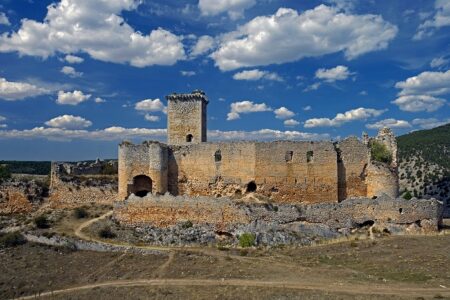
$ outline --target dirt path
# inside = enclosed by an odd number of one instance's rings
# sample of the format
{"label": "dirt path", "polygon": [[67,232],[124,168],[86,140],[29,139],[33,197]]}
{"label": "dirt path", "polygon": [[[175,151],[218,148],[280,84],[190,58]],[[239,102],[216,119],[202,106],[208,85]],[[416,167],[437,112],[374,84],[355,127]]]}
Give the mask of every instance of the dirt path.
{"label": "dirt path", "polygon": [[92,219],[89,220],[79,225],[76,229],[74,233],[75,235],[81,239],[86,240],[100,242],[104,243],[94,238],[92,238],[84,234],[82,231],[84,228],[88,227],[94,223],[100,220],[104,219],[113,214],[113,211],[110,211],[96,218]]}
{"label": "dirt path", "polygon": [[124,280],[110,281],[90,284],[63,289],[22,297],[17,299],[35,299],[36,296],[51,296],[63,294],[70,294],[79,291],[108,287],[121,288],[151,286],[193,286],[202,287],[223,286],[246,287],[281,288],[286,289],[320,291],[334,293],[342,293],[352,295],[373,295],[390,296],[415,297],[419,296],[424,297],[432,297],[438,294],[444,297],[450,296],[450,291],[442,288],[422,288],[400,287],[383,286],[377,285],[372,286],[364,285],[329,285],[294,282],[261,281],[238,279],[215,280],[211,279],[138,279],[136,280]]}

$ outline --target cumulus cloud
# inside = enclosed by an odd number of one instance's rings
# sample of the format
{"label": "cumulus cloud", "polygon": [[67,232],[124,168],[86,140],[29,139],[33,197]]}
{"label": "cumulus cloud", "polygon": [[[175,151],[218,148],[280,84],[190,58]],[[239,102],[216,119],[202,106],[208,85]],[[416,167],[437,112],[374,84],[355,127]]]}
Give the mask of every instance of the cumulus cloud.
{"label": "cumulus cloud", "polygon": [[284,125],[288,127],[292,127],[296,126],[300,124],[299,122],[293,119],[289,119],[284,121]]}
{"label": "cumulus cloud", "polygon": [[276,118],[281,119],[287,119],[292,117],[296,114],[285,107],[281,107],[279,108],[274,110],[274,112],[276,116]]}
{"label": "cumulus cloud", "polygon": [[89,127],[92,125],[92,122],[83,118],[78,116],[68,115],[63,115],[54,118],[46,122],[45,121],[45,125],[50,126],[49,127],[65,129],[81,129]]}
{"label": "cumulus cloud", "polygon": [[205,35],[199,38],[196,43],[192,48],[190,52],[190,57],[195,57],[206,53],[213,49],[215,46],[215,40],[211,36]]}
{"label": "cumulus cloud", "polygon": [[448,118],[443,120],[439,120],[435,118],[417,118],[412,121],[413,126],[414,125],[416,125],[423,129],[429,129],[437,127],[450,123],[450,118]]}
{"label": "cumulus cloud", "polygon": [[0,25],[4,25],[8,26],[11,25],[9,20],[5,13],[4,12],[0,12]]}
{"label": "cumulus cloud", "polygon": [[387,110],[380,110],[368,108],[361,108],[354,109],[343,113],[338,113],[333,119],[325,118],[316,118],[308,119],[305,123],[304,128],[324,127],[336,127],[340,126],[345,123],[357,120],[365,120],[372,117],[377,117],[384,113]]}
{"label": "cumulus cloud", "polygon": [[392,103],[398,106],[401,110],[409,112],[418,112],[423,111],[432,112],[437,110],[441,107],[446,103],[445,99],[435,97],[426,95],[410,95],[406,96],[401,96],[396,99]]}
{"label": "cumulus cloud", "polygon": [[2,122],[6,120],[6,117],[0,115],[0,122]]}
{"label": "cumulus cloud", "polygon": [[72,55],[68,54],[70,55],[66,55],[65,58],[64,58],[67,63],[74,64],[78,64],[84,62],[84,59],[80,57]]}
{"label": "cumulus cloud", "polygon": [[86,94],[86,96],[82,91],[76,90],[72,91],[74,92],[69,92],[59,91],[56,103],[62,105],[72,105],[74,106],[79,104],[90,99],[91,95],[90,94]]}
{"label": "cumulus cloud", "polygon": [[258,104],[251,101],[242,101],[240,102],[231,103],[230,107],[231,109],[229,113],[227,115],[227,120],[233,120],[238,119],[240,118],[240,114],[245,114],[257,112],[271,111],[273,110],[264,103],[262,103]]}
{"label": "cumulus cloud", "polygon": [[235,20],[242,17],[245,10],[255,5],[257,0],[199,0],[198,7],[202,15],[207,16],[214,16],[222,13],[227,12],[230,18]]}
{"label": "cumulus cloud", "polygon": [[160,117],[158,116],[147,114],[146,113],[145,118],[146,120],[150,122],[158,122],[160,119]]}
{"label": "cumulus cloud", "polygon": [[79,0],[63,0],[58,3],[49,5],[47,9],[47,14],[43,22],[23,18],[20,29],[16,32],[6,33],[0,36],[0,52],[17,52],[21,55],[36,56],[46,58],[58,52],[68,54],[83,52],[88,54],[94,59],[103,61],[123,64],[127,63],[136,67],[144,67],[154,65],[172,65],[185,57],[184,49],[180,37],[175,35],[168,31],[161,28],[154,29],[147,35],[133,29],[119,14],[123,11],[129,11],[137,8],[139,1],[133,0],[101,1]]}
{"label": "cumulus cloud", "polygon": [[282,77],[277,74],[277,73],[265,71],[262,71],[258,69],[254,69],[252,70],[247,70],[239,72],[233,75],[233,79],[238,80],[256,81],[257,80],[263,79],[275,81],[279,81],[279,82],[283,81]]}
{"label": "cumulus cloud", "polygon": [[321,86],[321,83],[319,82],[315,82],[317,83],[314,83],[308,86],[304,89],[303,88],[303,92],[307,92],[311,91],[316,90]]}
{"label": "cumulus cloud", "polygon": [[14,82],[8,81],[4,78],[0,78],[0,98],[9,101],[14,101],[51,93],[52,92],[47,89],[36,86],[32,84],[20,82]]}
{"label": "cumulus cloud", "polygon": [[156,139],[165,137],[167,132],[166,129],[127,128],[119,127],[115,126],[99,130],[90,131],[81,129],[76,130],[70,129],[56,128],[36,127],[32,129],[20,130],[0,130],[0,138],[9,139],[25,139],[42,138],[52,140],[68,141],[75,139],[100,140],[122,140],[128,138],[154,138]]}
{"label": "cumulus cloud", "polygon": [[419,26],[417,32],[412,39],[419,40],[425,37],[432,35],[435,30],[446,26],[450,26],[450,2],[447,0],[435,0],[435,8],[436,12],[432,18],[427,20]]}
{"label": "cumulus cloud", "polygon": [[9,126],[5,124],[0,124],[0,128],[6,128]]}
{"label": "cumulus cloud", "polygon": [[366,128],[371,129],[380,129],[385,127],[394,128],[407,128],[411,127],[411,124],[408,122],[404,120],[398,120],[391,118],[387,119],[385,119],[371,124],[367,124],[366,127]]}
{"label": "cumulus cloud", "polygon": [[407,80],[396,83],[395,87],[401,90],[398,95],[399,97],[395,100],[391,102],[398,106],[402,110],[410,112],[426,111],[430,112],[435,111],[441,107],[446,103],[446,100],[437,96],[445,95],[450,93],[450,70],[446,72],[423,72],[419,75],[408,78]]}
{"label": "cumulus cloud", "polygon": [[304,111],[308,111],[312,110],[312,108],[309,104],[308,106],[306,106],[302,108]]}
{"label": "cumulus cloud", "polygon": [[69,66],[65,66],[61,69],[61,73],[62,73],[70,77],[75,78],[80,77],[84,74],[81,72],[77,72],[74,67]]}
{"label": "cumulus cloud", "polygon": [[[165,140],[167,133],[167,129],[127,128],[115,126],[99,130],[73,130],[58,128],[37,127],[32,129],[20,130],[0,130],[0,138],[7,139],[29,139],[42,138],[52,140],[66,141],[75,139],[96,140],[121,140],[131,138],[143,138],[147,139],[151,138],[157,140]],[[261,129],[254,131],[224,131],[216,130],[208,131],[208,139],[213,140],[324,140],[330,138],[328,134],[320,134],[295,131],[284,131],[269,129]]]}
{"label": "cumulus cloud", "polygon": [[147,99],[140,101],[135,104],[135,109],[139,111],[158,112],[165,112],[166,108],[163,103],[159,98],[153,100],[151,99]]}
{"label": "cumulus cloud", "polygon": [[181,75],[184,76],[188,77],[196,75],[196,72],[194,71],[180,71]]}
{"label": "cumulus cloud", "polygon": [[327,69],[321,68],[316,71],[315,76],[317,78],[323,80],[327,82],[333,82],[341,80],[346,80],[349,76],[353,74],[348,69],[348,67],[340,65],[333,68]]}
{"label": "cumulus cloud", "polygon": [[323,134],[309,133],[297,131],[284,131],[269,129],[262,129],[254,131],[224,131],[216,130],[208,131],[208,139],[215,140],[309,140],[323,140],[331,138],[328,134]]}
{"label": "cumulus cloud", "polygon": [[398,30],[396,26],[386,22],[380,15],[354,15],[341,12],[335,7],[320,5],[313,9],[299,13],[294,9],[281,8],[272,16],[260,16],[239,27],[236,31],[227,34],[222,37],[218,49],[210,56],[215,60],[215,64],[222,70],[230,70],[245,67],[258,66],[296,61],[305,57],[316,57],[342,51],[349,60],[366,53],[387,48],[388,44],[396,35]]}

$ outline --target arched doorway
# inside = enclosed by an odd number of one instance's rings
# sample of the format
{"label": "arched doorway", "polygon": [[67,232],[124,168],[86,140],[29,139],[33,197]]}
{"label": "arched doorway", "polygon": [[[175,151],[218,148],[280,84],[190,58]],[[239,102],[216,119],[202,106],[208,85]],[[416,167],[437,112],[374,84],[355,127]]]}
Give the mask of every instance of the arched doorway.
{"label": "arched doorway", "polygon": [[188,134],[186,137],[186,142],[191,143],[193,140],[193,135],[192,134]]}
{"label": "arched doorway", "polygon": [[252,181],[248,183],[247,186],[246,191],[247,193],[251,192],[255,192],[257,189],[256,183],[253,181]]}
{"label": "arched doorway", "polygon": [[143,175],[138,175],[133,178],[133,192],[136,196],[141,197],[145,197],[148,193],[152,193],[152,181],[150,177]]}

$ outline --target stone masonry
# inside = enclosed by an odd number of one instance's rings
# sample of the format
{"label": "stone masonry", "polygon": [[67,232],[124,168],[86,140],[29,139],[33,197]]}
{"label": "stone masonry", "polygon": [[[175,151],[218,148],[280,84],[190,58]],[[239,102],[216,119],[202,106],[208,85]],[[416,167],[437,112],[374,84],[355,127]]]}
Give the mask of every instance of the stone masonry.
{"label": "stone masonry", "polygon": [[367,140],[361,141],[354,136],[339,142],[324,141],[318,142],[312,141],[238,142],[218,143],[206,142],[206,108],[208,101],[204,92],[197,90],[190,94],[172,94],[168,96],[168,145],[150,141],[137,145],[126,142],[119,144],[119,200],[125,200],[132,194],[144,197],[147,193],[156,194],[164,194],[168,192],[173,195],[228,197],[239,198],[248,193],[255,192],[277,203],[307,203],[338,202],[349,198],[378,196],[385,194],[395,198],[398,192],[397,164],[396,160],[397,150],[395,138],[390,129],[383,128],[375,139],[386,145],[393,158],[391,165],[372,162],[370,155],[370,144]]}

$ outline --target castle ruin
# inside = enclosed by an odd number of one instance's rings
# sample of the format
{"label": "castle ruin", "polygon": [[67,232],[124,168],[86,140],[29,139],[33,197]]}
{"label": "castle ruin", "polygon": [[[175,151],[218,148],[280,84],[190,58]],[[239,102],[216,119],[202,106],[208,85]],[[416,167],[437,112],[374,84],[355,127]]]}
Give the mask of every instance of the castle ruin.
{"label": "castle ruin", "polygon": [[[147,141],[141,144],[122,142],[119,146],[119,179],[118,196],[119,200],[125,200],[132,194],[141,197],[152,194],[188,195],[192,196],[237,197],[254,192],[268,197],[276,203],[305,203],[338,202],[349,198],[378,196],[384,194],[394,198],[398,195],[397,146],[395,137],[390,129],[383,128],[374,139],[365,135],[362,141],[353,136],[338,142],[326,141],[285,141],[263,142],[246,141],[232,142],[207,142],[207,110],[208,100],[204,92],[196,90],[188,94],[172,94],[166,97],[168,104],[168,144],[152,141]],[[383,143],[393,157],[389,163],[379,163],[371,159],[371,146],[374,142]]]}

